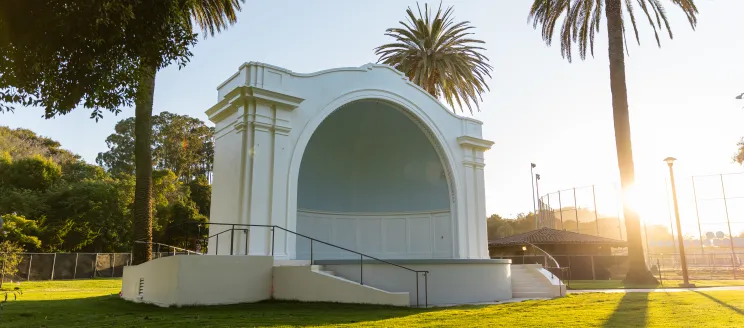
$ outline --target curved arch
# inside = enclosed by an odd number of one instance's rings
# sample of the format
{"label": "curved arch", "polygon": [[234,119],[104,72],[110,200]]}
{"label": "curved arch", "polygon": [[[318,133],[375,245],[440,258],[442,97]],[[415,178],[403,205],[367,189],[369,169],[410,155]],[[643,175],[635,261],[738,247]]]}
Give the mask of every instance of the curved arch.
{"label": "curved arch", "polygon": [[[291,153],[287,183],[287,200],[288,229],[292,230],[296,229],[297,221],[297,199],[299,172],[303,156],[310,139],[320,125],[329,115],[345,106],[360,100],[374,100],[386,102],[390,104],[414,122],[428,138],[435,150],[445,170],[445,178],[447,182],[450,194],[450,211],[452,218],[453,254],[457,254],[459,245],[456,219],[458,211],[457,197],[458,193],[457,178],[454,173],[455,164],[451,153],[442,133],[423,109],[399,94],[387,90],[375,89],[363,89],[348,92],[337,97],[319,108],[315,114],[302,127]],[[287,245],[289,250],[293,250],[295,245]]]}

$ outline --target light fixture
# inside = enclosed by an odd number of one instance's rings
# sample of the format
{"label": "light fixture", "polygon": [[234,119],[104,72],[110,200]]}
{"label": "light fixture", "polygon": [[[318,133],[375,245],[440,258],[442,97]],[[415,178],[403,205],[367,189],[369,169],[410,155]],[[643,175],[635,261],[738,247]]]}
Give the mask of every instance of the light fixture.
{"label": "light fixture", "polygon": [[680,219],[674,174],[673,168],[673,164],[676,159],[673,157],[668,157],[663,160],[668,164],[674,209],[677,227],[677,232],[679,247],[679,253],[682,270],[683,283],[678,286],[687,288],[696,286],[693,284],[689,283],[688,270],[684,246],[683,236],[681,228]]}
{"label": "light fixture", "polygon": [[522,246],[522,250],[525,251],[527,250],[527,247],[526,246]]}

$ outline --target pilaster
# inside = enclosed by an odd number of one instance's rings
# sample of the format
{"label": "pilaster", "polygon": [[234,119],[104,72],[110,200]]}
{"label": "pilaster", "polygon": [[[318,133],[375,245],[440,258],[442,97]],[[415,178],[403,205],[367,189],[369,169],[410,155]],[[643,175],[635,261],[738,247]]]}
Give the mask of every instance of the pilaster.
{"label": "pilaster", "polygon": [[[270,226],[275,225],[286,227],[287,222],[286,203],[286,186],[288,158],[288,137],[291,130],[291,113],[304,99],[254,86],[240,86],[227,93],[219,103],[207,111],[207,115],[219,126],[232,126],[236,133],[240,135],[240,176],[231,177],[240,180],[240,207],[235,218],[212,217],[210,221],[229,223],[259,225],[250,227],[237,227],[248,231],[235,233],[233,240],[233,255],[268,255],[272,253],[272,244],[276,257],[286,256],[286,233],[278,230],[273,235]],[[220,245],[220,254],[226,254],[223,250],[224,245]],[[233,122],[222,122],[226,119],[233,119]],[[213,190],[223,186],[214,185]],[[227,115],[234,112],[238,115]],[[272,236],[276,239],[272,243]]]}
{"label": "pilaster", "polygon": [[462,136],[457,138],[463,153],[464,183],[465,193],[466,217],[460,221],[461,228],[465,229],[465,243],[467,254],[464,255],[468,258],[489,258],[485,206],[486,202],[485,198],[484,163],[483,153],[493,145],[493,142],[472,136]]}

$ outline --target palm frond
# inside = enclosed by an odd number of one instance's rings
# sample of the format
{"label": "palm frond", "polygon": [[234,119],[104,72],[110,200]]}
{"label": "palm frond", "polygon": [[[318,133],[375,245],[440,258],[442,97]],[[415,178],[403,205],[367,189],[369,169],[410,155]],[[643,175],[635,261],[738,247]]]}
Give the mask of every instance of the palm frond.
{"label": "palm frond", "polygon": [[453,7],[444,9],[440,6],[435,12],[426,4],[423,9],[417,3],[417,13],[410,6],[406,12],[406,21],[398,22],[402,27],[388,28],[384,34],[394,39],[392,43],[385,44],[375,48],[375,53],[379,58],[378,62],[392,66],[404,73],[410,81],[418,85],[436,98],[443,98],[452,109],[464,111],[464,106],[473,114],[473,105],[478,111],[482,94],[489,89],[486,79],[491,77],[492,66],[488,62],[488,58],[483,54],[485,41],[472,38],[472,27],[468,21],[455,22]]}
{"label": "palm frond", "polygon": [[191,9],[191,15],[202,30],[212,36],[220,32],[237,21],[237,14],[241,9],[241,4],[246,0],[194,0]]}
{"label": "palm frond", "polygon": [[[534,0],[529,13],[529,19],[532,23],[533,28],[541,30],[542,38],[549,47],[552,43],[558,21],[562,20],[560,33],[561,51],[562,56],[568,60],[572,61],[572,52],[574,44],[578,47],[580,59],[585,59],[587,52],[594,56],[594,42],[596,34],[600,29],[600,25],[603,12],[609,2],[613,2],[622,8],[625,15],[630,21],[636,41],[640,44],[640,38],[637,24],[635,6],[640,8],[652,28],[657,45],[661,45],[660,35],[665,29],[671,39],[673,35],[667,16],[667,12],[661,0]],[[673,4],[680,8],[685,14],[692,29],[696,28],[698,10],[693,0],[668,0]],[[628,24],[623,20],[623,39],[626,40],[626,33],[625,28]]]}

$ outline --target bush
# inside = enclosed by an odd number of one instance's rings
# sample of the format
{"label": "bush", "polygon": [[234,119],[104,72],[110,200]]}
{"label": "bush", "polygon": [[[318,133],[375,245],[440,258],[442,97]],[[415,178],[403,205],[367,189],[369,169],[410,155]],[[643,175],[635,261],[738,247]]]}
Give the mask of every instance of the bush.
{"label": "bush", "polygon": [[10,241],[6,241],[0,242],[0,288],[2,287],[2,283],[6,276],[14,277],[18,272],[18,266],[22,259],[21,254],[23,252],[23,248],[16,244]]}

